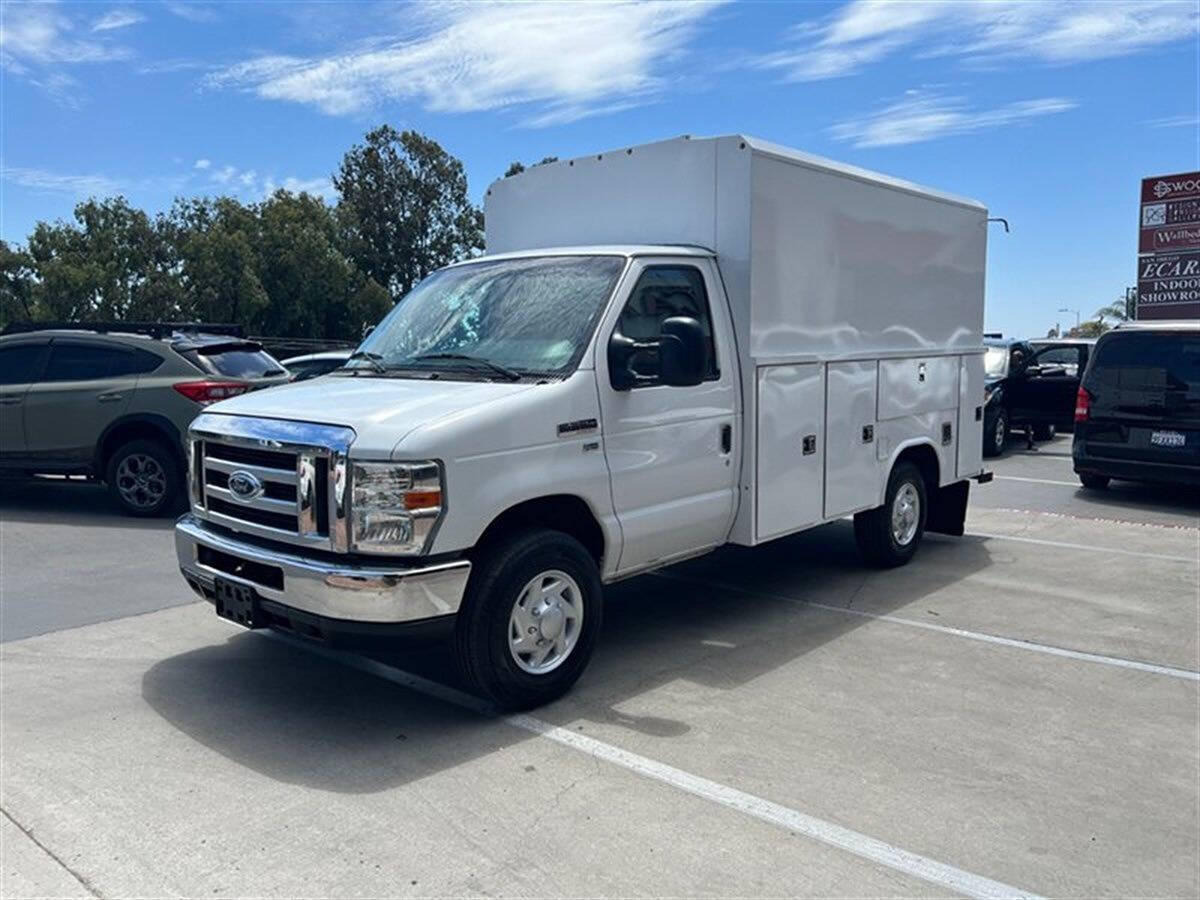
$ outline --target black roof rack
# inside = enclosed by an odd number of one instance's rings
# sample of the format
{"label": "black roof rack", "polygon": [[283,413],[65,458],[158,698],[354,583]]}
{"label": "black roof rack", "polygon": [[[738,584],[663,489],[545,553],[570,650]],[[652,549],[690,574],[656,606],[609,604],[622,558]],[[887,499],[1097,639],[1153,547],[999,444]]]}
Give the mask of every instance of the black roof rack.
{"label": "black roof rack", "polygon": [[102,333],[114,332],[140,334],[155,338],[168,337],[176,333],[219,335],[240,338],[245,336],[245,327],[239,324],[191,322],[115,322],[111,321],[95,322],[10,322],[0,333],[6,335],[48,330],[69,330]]}

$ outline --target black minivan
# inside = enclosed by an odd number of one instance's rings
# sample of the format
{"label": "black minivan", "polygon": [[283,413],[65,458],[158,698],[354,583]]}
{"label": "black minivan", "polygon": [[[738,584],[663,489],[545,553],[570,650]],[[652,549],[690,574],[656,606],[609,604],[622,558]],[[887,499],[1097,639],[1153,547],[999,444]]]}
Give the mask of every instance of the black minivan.
{"label": "black minivan", "polygon": [[1077,395],[1073,448],[1074,469],[1085,488],[1105,488],[1111,478],[1200,485],[1200,322],[1126,323],[1102,336],[1096,344]]}

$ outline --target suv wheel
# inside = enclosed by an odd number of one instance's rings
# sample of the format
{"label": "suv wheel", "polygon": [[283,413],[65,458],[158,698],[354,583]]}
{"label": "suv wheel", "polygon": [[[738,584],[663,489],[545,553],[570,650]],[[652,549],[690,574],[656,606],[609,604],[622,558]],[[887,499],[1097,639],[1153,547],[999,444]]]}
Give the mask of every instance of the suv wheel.
{"label": "suv wheel", "polygon": [[165,446],[155,441],[138,439],[131,441],[119,447],[109,460],[106,471],[106,481],[116,501],[127,514],[142,517],[170,515],[179,507],[183,496],[183,479],[177,461]]}
{"label": "suv wheel", "polygon": [[474,567],[456,626],[456,653],[460,669],[471,687],[503,709],[524,709],[546,703],[564,694],[582,674],[596,644],[602,621],[602,591],[597,564],[576,539],[557,531],[537,529],[524,531],[485,552]]}
{"label": "suv wheel", "polygon": [[997,412],[995,417],[990,424],[985,424],[983,440],[983,455],[990,457],[999,456],[1005,449],[1008,437],[1009,427],[1007,412],[1002,409]]}
{"label": "suv wheel", "polygon": [[1050,423],[1036,426],[1034,432],[1035,440],[1044,441],[1052,440],[1057,434],[1057,429],[1055,423]]}
{"label": "suv wheel", "polygon": [[1108,487],[1110,480],[1108,476],[1093,474],[1080,474],[1079,476],[1082,486],[1088,489],[1103,490]]}
{"label": "suv wheel", "polygon": [[890,476],[884,503],[881,507],[856,514],[854,518],[855,537],[860,551],[866,560],[874,565],[885,568],[895,567],[906,564],[916,552],[925,530],[927,504],[925,483],[920,471],[915,464],[904,462],[897,465]]}

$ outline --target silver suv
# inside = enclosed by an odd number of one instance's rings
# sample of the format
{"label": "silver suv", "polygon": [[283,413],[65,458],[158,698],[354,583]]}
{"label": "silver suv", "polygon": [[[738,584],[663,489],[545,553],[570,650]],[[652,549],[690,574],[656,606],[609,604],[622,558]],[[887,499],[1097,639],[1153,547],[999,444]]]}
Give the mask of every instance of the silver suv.
{"label": "silver suv", "polygon": [[227,327],[222,334],[171,326],[134,326],[128,323],[24,330],[30,326],[11,326],[0,339],[0,469],[31,474],[80,475],[106,482],[123,511],[136,516],[170,515],[184,506],[186,478],[182,440],[192,419],[209,403],[251,390],[288,381],[286,370],[258,344],[241,337],[239,328]]}

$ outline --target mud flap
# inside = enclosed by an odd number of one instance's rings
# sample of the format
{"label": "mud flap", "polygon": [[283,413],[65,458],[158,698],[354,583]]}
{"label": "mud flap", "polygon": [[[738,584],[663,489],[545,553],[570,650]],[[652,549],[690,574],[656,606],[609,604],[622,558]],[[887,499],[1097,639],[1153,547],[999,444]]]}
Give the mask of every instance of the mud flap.
{"label": "mud flap", "polygon": [[935,490],[930,499],[930,508],[926,522],[926,531],[962,537],[965,529],[965,521],[970,485],[968,480],[962,480]]}

